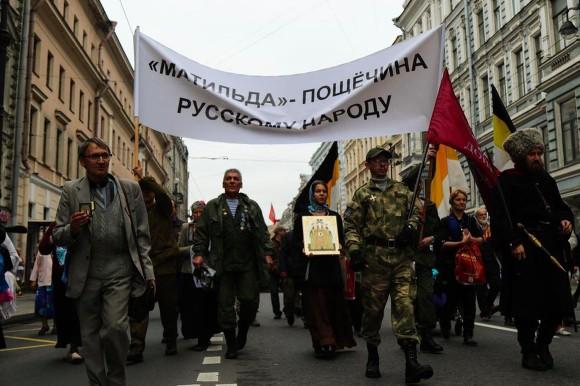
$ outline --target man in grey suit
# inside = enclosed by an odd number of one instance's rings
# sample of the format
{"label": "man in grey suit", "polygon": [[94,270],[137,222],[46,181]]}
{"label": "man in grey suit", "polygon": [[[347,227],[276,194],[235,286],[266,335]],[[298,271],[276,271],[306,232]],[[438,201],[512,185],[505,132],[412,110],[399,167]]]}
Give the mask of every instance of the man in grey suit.
{"label": "man in grey suit", "polygon": [[66,246],[69,253],[67,258],[69,280],[66,295],[77,300],[86,369],[90,385],[126,385],[125,362],[129,346],[128,327],[128,305],[130,296],[141,296],[148,286],[155,289],[153,269],[149,256],[150,239],[147,213],[139,185],[135,182],[116,178],[108,172],[111,154],[109,146],[99,138],[90,138],[79,146],[79,161],[86,171],[85,177],[64,184],[56,218],[56,226],[53,234],[56,244]]}

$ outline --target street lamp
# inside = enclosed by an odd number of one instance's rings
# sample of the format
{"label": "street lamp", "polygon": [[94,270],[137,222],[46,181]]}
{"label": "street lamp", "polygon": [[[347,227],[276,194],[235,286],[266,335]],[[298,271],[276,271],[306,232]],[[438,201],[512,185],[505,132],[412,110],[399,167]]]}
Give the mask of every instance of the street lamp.
{"label": "street lamp", "polygon": [[575,34],[578,32],[578,28],[569,20],[569,18],[568,14],[570,10],[580,10],[580,0],[577,7],[575,7],[567,8],[565,12],[566,14],[566,20],[561,26],[559,29],[559,32],[562,36],[567,37]]}

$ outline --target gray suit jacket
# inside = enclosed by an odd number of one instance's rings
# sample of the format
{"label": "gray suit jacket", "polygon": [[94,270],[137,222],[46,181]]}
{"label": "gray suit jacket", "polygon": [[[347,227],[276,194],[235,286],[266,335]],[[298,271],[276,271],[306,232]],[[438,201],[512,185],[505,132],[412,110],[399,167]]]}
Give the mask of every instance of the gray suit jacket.
{"label": "gray suit jacket", "polygon": [[[70,218],[73,213],[79,211],[79,204],[91,202],[89,181],[86,176],[76,180],[66,182],[63,188],[56,217],[56,225],[53,233],[54,243],[68,248],[69,278],[66,295],[71,298],[78,298],[84,289],[88,273],[91,251],[91,237],[90,224],[82,227],[81,231],[75,238],[70,233]],[[149,257],[150,245],[150,238],[147,212],[139,186],[135,181],[123,180],[113,177],[116,185],[116,192],[119,196],[124,218],[124,227],[129,249],[128,251],[135,267],[131,296],[138,296],[142,295],[146,288],[146,280],[154,279],[153,267]],[[131,220],[134,225],[136,239],[131,228]],[[127,199],[126,199],[122,189],[126,191]]]}

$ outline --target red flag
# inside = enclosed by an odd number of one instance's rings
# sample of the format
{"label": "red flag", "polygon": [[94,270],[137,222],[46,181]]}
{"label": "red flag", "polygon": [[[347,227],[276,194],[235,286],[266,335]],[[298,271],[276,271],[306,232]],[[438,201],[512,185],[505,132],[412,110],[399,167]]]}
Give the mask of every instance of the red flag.
{"label": "red flag", "polygon": [[277,220],[275,214],[274,207],[273,209],[273,205],[271,202],[271,206],[269,214],[269,219],[271,220],[273,224],[276,224]]}
{"label": "red flag", "polygon": [[462,109],[454,93],[447,69],[445,68],[431,119],[427,137],[428,142],[434,144],[444,144],[462,153],[467,159],[482,197],[487,206],[491,206],[491,191],[496,182],[499,172],[492,163],[475,138]]}

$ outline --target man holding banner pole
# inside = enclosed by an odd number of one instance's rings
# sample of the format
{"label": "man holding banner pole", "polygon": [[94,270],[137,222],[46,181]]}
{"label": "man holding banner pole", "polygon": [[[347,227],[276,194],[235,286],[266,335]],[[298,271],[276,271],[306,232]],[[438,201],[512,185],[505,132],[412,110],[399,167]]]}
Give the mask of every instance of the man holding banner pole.
{"label": "man holding banner pole", "polygon": [[[365,376],[371,378],[380,378],[378,347],[381,341],[379,333],[388,297],[392,295],[392,324],[398,342],[404,350],[406,359],[405,378],[407,383],[415,383],[433,376],[433,369],[428,365],[421,365],[417,360],[417,344],[419,340],[415,324],[413,302],[413,279],[412,264],[419,220],[419,207],[412,200],[412,192],[404,184],[388,179],[387,174],[392,153],[382,148],[376,147],[367,152],[365,165],[371,171],[371,181],[356,191],[344,215],[346,241],[353,270],[362,272],[362,281],[361,286],[363,310],[362,333],[367,342],[368,360],[366,366]],[[412,212],[408,217],[407,208]]]}

